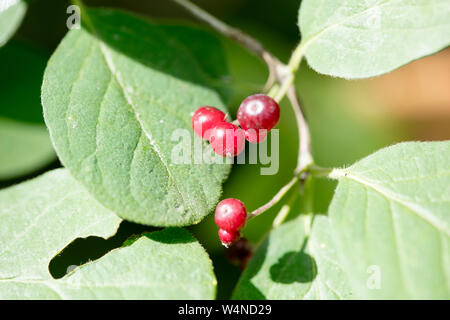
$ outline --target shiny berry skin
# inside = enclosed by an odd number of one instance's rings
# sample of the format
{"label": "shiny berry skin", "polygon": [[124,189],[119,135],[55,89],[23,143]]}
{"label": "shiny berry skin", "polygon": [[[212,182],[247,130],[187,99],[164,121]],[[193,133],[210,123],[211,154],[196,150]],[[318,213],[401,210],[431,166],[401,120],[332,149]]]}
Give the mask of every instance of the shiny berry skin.
{"label": "shiny berry skin", "polygon": [[273,99],[263,94],[256,94],[246,98],[240,105],[237,115],[237,119],[240,125],[244,130],[251,129],[262,129],[271,130],[278,123],[280,116],[280,109],[278,103]]}
{"label": "shiny berry skin", "polygon": [[232,244],[239,240],[240,236],[240,232],[238,231],[234,232],[230,232],[226,230],[222,229],[219,229],[218,234],[221,241],[224,246],[227,247]]}
{"label": "shiny berry skin", "polygon": [[257,130],[253,129],[249,129],[245,131],[245,136],[246,140],[252,143],[256,144],[261,142],[265,140],[267,136],[267,130],[265,129],[261,129]]}
{"label": "shiny berry skin", "polygon": [[237,126],[231,123],[226,122],[222,122],[215,126],[212,130],[209,136],[210,145],[215,152],[220,155],[228,157],[235,156],[242,152],[245,147],[245,134],[243,130]]}
{"label": "shiny berry skin", "polygon": [[203,106],[196,110],[196,111],[192,117],[192,126],[195,133],[200,137],[204,139],[209,139],[209,135],[213,127],[222,122],[226,121],[226,114],[220,110],[213,107],[207,106]]}
{"label": "shiny berry skin", "polygon": [[227,199],[223,200],[217,205],[215,212],[215,222],[219,228],[231,232],[235,232],[241,230],[245,225],[247,217],[247,213],[246,209],[244,205],[240,200],[232,198]]}

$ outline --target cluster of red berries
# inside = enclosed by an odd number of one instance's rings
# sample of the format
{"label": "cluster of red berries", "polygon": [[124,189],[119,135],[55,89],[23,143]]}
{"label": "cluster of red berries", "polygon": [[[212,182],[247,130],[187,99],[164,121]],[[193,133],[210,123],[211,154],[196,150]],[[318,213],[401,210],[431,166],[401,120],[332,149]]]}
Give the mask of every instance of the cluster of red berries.
{"label": "cluster of red berries", "polygon": [[192,118],[192,125],[195,133],[200,137],[209,141],[212,148],[218,155],[230,157],[238,155],[245,148],[245,139],[252,143],[259,143],[265,139],[268,131],[275,127],[279,120],[280,114],[280,109],[278,104],[274,99],[262,94],[256,94],[246,98],[241,104],[237,113],[237,117],[240,127],[230,122],[227,122],[227,117],[224,112],[213,107],[205,106],[198,109],[194,114]]}
{"label": "cluster of red berries", "polygon": [[240,230],[245,226],[247,218],[247,213],[246,209],[244,205],[239,199],[230,198],[222,201],[217,205],[215,213],[215,222],[219,228],[218,234],[221,241],[224,246],[227,247],[237,241],[240,237]]}
{"label": "cluster of red berries", "polygon": [[[228,121],[226,114],[220,110],[210,106],[205,106],[198,109],[194,114],[192,118],[192,125],[195,133],[201,138],[209,141],[212,148],[218,155],[230,157],[238,155],[245,148],[245,139],[252,143],[258,143],[264,140],[267,136],[267,132],[277,125],[280,117],[280,109],[278,103],[273,99],[263,94],[256,94],[246,98],[241,104],[238,110],[237,119],[240,127]],[[215,221],[219,228],[219,237],[223,245],[227,247],[240,239],[240,231],[245,225],[247,218],[247,212],[243,203],[237,199],[230,198],[222,201],[217,205],[215,213]]]}

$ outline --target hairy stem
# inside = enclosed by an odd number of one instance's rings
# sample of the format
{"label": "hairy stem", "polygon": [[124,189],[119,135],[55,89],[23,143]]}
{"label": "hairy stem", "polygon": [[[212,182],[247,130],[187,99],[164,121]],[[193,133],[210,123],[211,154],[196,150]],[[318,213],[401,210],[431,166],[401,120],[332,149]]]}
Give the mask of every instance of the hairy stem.
{"label": "hairy stem", "polygon": [[288,90],[287,95],[293,108],[298,124],[299,148],[297,166],[294,174],[298,174],[309,166],[313,163],[313,158],[311,152],[311,140],[309,128],[308,124],[305,118],[301,108],[299,100],[296,93],[295,86],[291,85]]}

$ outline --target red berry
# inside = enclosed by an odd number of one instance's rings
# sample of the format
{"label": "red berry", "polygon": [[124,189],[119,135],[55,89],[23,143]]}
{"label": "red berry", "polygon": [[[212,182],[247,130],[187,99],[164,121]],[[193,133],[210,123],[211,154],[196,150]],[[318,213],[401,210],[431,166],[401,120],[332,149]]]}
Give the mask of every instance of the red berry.
{"label": "red berry", "polygon": [[192,124],[194,132],[200,137],[204,139],[208,139],[212,128],[218,124],[226,120],[226,114],[220,110],[213,107],[208,106],[204,106],[197,109],[197,110],[192,117]]}
{"label": "red berry", "polygon": [[267,130],[265,129],[261,129],[257,130],[253,129],[249,129],[245,131],[245,139],[251,143],[259,143],[265,140],[267,136]]}
{"label": "red berry", "polygon": [[238,111],[237,116],[240,125],[244,130],[251,129],[262,129],[271,130],[278,123],[280,116],[280,109],[278,103],[274,99],[262,94],[256,94],[246,98],[241,104]]}
{"label": "red berry", "polygon": [[226,230],[230,232],[235,232],[241,230],[244,226],[246,222],[247,217],[247,213],[246,209],[244,205],[239,199],[230,198],[221,201],[217,206],[215,212],[215,221],[218,227],[222,229]]}
{"label": "red berry", "polygon": [[215,126],[212,130],[209,137],[210,144],[213,149],[217,154],[228,157],[237,155],[242,152],[245,146],[245,134],[243,130],[237,126],[231,123],[226,122],[222,122]]}
{"label": "red berry", "polygon": [[234,232],[230,232],[226,230],[222,229],[219,229],[218,234],[221,241],[224,246],[227,247],[237,241],[240,237],[240,232],[238,231]]}

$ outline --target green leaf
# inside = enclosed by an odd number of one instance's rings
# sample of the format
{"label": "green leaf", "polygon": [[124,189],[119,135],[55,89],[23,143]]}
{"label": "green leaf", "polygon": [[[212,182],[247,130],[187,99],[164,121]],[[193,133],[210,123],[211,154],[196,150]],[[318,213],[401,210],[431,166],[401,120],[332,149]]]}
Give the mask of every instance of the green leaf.
{"label": "green leaf", "polygon": [[338,265],[334,245],[331,236],[331,231],[327,216],[315,216],[310,236],[309,237],[310,219],[302,215],[272,231],[260,246],[244,272],[238,284],[233,297],[235,299],[348,299],[352,297],[345,275]]}
{"label": "green leaf", "polygon": [[10,179],[21,176],[43,167],[55,159],[55,154],[48,135],[47,129],[43,125],[24,123],[0,118],[0,180]]}
{"label": "green leaf", "polygon": [[29,174],[44,167],[56,158],[47,129],[44,124],[40,99],[40,89],[47,58],[35,48],[31,46],[12,41],[0,49],[0,68],[1,72],[0,85],[4,90],[2,90],[2,106],[0,110],[0,180],[10,179]]}
{"label": "green leaf", "polygon": [[49,274],[48,266],[52,258],[73,240],[90,236],[109,237],[115,233],[121,221],[116,215],[102,206],[87,193],[84,188],[77,183],[65,169],[53,171],[33,180],[0,192],[0,299],[214,299],[216,282],[211,263],[204,250],[187,231],[180,229],[167,229],[163,231],[145,234],[128,246],[114,250],[97,260],[78,267],[61,279],[56,280]]}
{"label": "green leaf", "polygon": [[379,151],[348,168],[335,170],[332,175],[340,180],[329,211],[331,222],[343,268],[349,276],[354,290],[360,296],[366,298],[401,299],[450,299],[450,141],[425,143],[413,142],[399,144]]}
{"label": "green leaf", "polygon": [[27,5],[25,1],[21,0],[0,0],[0,47],[4,45],[13,35],[16,31],[20,24],[24,16],[27,9]]}
{"label": "green leaf", "polygon": [[[194,151],[188,164],[177,164],[172,158],[172,152],[180,148],[180,140],[171,138],[175,131],[183,128],[190,138],[201,144],[192,132],[191,115],[200,105],[211,105],[225,110],[221,97],[216,90],[226,72],[226,65],[220,42],[204,31],[190,27],[152,24],[128,14],[112,10],[95,10],[83,13],[88,29],[73,30],[68,33],[52,57],[46,70],[42,91],[45,119],[60,159],[78,181],[82,182],[96,199],[124,219],[155,226],[179,226],[197,223],[213,209],[221,194],[221,185],[229,173],[230,165],[223,163],[219,156],[213,156],[204,142],[203,147],[213,161],[219,160],[219,164],[209,164],[204,161],[194,165]],[[183,145],[192,150],[188,142]]]}
{"label": "green leaf", "polygon": [[41,92],[42,80],[49,55],[32,45],[12,40],[5,46],[0,49],[0,68],[1,72],[0,85],[5,90],[2,90],[2,106],[0,109],[0,117],[30,123],[44,124],[43,115],[40,96]]}
{"label": "green leaf", "polygon": [[319,0],[304,0],[299,11],[299,25],[302,35],[303,48],[309,63],[316,71],[329,75],[347,78],[362,78],[374,76],[389,72],[411,61],[441,50],[450,44],[450,2],[446,0],[414,0],[410,1],[396,0]]}

